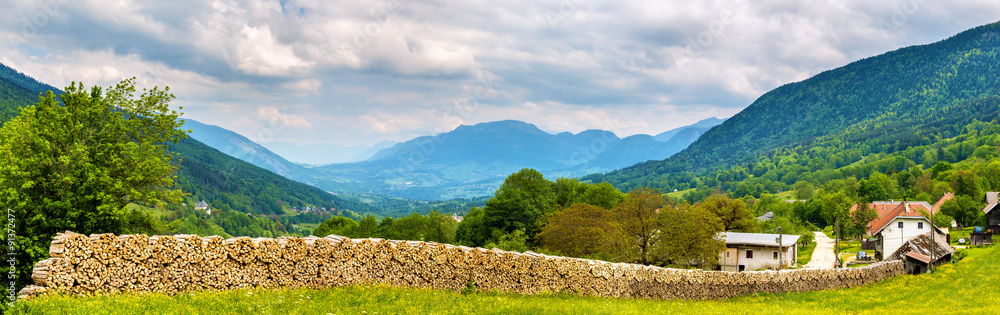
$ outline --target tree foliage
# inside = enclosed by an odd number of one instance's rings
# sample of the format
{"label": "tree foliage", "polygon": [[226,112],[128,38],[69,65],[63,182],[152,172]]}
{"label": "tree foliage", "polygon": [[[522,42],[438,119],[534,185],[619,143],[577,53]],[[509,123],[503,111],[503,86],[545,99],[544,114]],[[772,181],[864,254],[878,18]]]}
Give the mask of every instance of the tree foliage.
{"label": "tree foliage", "polygon": [[624,201],[620,203],[612,210],[616,217],[616,227],[618,235],[613,239],[616,243],[614,247],[618,250],[618,254],[623,260],[643,264],[650,264],[657,260],[655,251],[661,238],[662,223],[659,219],[659,211],[664,205],[664,200],[659,191],[645,188],[631,191]]}
{"label": "tree foliage", "polygon": [[759,229],[758,223],[755,216],[748,210],[745,202],[738,199],[732,199],[726,195],[713,195],[695,206],[714,214],[723,225],[723,231],[746,232],[757,232]]}
{"label": "tree foliage", "polygon": [[610,232],[613,231],[614,213],[599,206],[579,203],[561,210],[552,217],[539,235],[543,248],[573,257],[585,257],[608,251]]}
{"label": "tree foliage", "polygon": [[81,233],[129,233],[129,212],[124,208],[128,203],[159,204],[166,201],[179,202],[181,191],[173,189],[175,165],[170,162],[175,156],[167,152],[164,142],[176,142],[186,136],[180,127],[179,113],[167,107],[174,97],[167,88],[146,90],[137,98],[133,79],[128,79],[106,90],[96,87],[89,89],[74,82],[58,100],[52,92],[46,93],[36,105],[22,109],[19,116],[5,124],[0,131],[0,203],[9,210],[16,228],[12,240],[18,253],[17,285],[26,285],[33,263],[47,256],[48,244],[56,233],[69,230]]}
{"label": "tree foliage", "polygon": [[693,207],[686,204],[669,204],[664,207],[660,214],[662,223],[662,240],[659,245],[659,256],[666,260],[665,264],[686,267],[697,266],[708,270],[718,265],[719,253],[725,249],[725,241],[719,237],[719,233],[724,232],[725,226],[721,219],[714,214],[706,207]]}
{"label": "tree foliage", "polygon": [[957,195],[956,197],[945,202],[942,206],[940,212],[951,217],[962,226],[973,226],[981,223],[983,215],[981,209],[983,208],[984,204],[969,196],[963,195]]}

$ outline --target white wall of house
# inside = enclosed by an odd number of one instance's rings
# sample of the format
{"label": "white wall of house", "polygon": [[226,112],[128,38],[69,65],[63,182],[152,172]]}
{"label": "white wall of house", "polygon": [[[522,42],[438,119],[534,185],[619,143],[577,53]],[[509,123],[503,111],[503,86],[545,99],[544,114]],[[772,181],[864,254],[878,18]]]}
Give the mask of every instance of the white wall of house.
{"label": "white wall of house", "polygon": [[[761,269],[766,269],[779,266],[779,257],[775,255],[778,251],[778,247],[748,246],[738,246],[734,248],[728,248],[720,254],[720,263],[723,271],[738,271],[738,265],[745,265],[745,271],[751,271]],[[783,262],[785,267],[795,266],[797,255],[797,246],[784,247],[784,254],[777,254],[783,256]],[[752,251],[752,258],[747,258],[747,251]],[[724,256],[729,253],[728,257]]]}
{"label": "white wall of house", "polygon": [[[915,236],[929,232],[933,229],[928,220],[921,218],[896,218],[880,232],[882,234],[883,250],[883,257],[887,256],[893,253],[907,241]],[[936,238],[945,242],[945,236],[935,233]],[[902,222],[902,229],[898,226]]]}

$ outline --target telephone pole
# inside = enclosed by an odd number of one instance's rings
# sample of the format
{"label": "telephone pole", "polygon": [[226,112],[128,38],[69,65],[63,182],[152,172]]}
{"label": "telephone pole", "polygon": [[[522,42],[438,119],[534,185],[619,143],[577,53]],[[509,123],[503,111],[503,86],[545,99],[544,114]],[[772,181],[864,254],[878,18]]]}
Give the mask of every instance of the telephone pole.
{"label": "telephone pole", "polygon": [[838,266],[840,264],[839,253],[839,244],[840,234],[839,223],[839,219],[835,220],[835,230],[834,228],[835,236],[835,259]]}
{"label": "telephone pole", "polygon": [[779,270],[783,269],[784,266],[783,261],[784,260],[783,245],[782,239],[783,237],[782,229],[783,228],[779,227],[777,229],[779,233],[778,244],[778,248],[779,248],[778,252],[779,260]]}

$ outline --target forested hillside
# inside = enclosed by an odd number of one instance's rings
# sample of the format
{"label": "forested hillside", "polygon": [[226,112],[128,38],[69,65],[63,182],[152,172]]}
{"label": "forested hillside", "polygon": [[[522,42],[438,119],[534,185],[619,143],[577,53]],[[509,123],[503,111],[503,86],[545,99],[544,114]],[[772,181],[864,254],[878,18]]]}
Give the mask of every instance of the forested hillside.
{"label": "forested hillside", "polygon": [[[184,206],[167,206],[168,212],[155,212],[165,221],[160,224],[154,221],[142,223],[153,229],[169,229],[169,233],[191,233],[208,234],[218,230],[213,226],[221,226],[228,235],[270,235],[290,233],[281,223],[318,223],[334,215],[351,215],[353,210],[360,213],[371,212],[372,208],[363,202],[346,200],[311,186],[290,180],[217,151],[194,139],[188,138],[170,146],[171,151],[180,155],[176,182],[192,201],[205,200],[216,210],[213,215],[195,216],[193,201]],[[39,93],[50,90],[61,91],[40,83],[0,63],[0,83],[2,123],[16,116],[19,108],[33,105],[38,102]],[[295,215],[284,210],[292,207],[326,208],[328,212],[321,215],[316,213]],[[249,219],[248,213],[266,219]]]}
{"label": "forested hillside", "polygon": [[19,107],[37,103],[39,99],[39,93],[51,90],[60,93],[59,90],[46,84],[41,83],[5,65],[0,64],[0,125],[16,116],[17,116]]}
{"label": "forested hillside", "polygon": [[[862,142],[867,147],[857,159],[851,159],[844,152],[832,166],[840,167],[839,163],[852,163],[864,156],[876,153],[889,154],[913,144],[949,138],[945,133],[936,137],[917,125],[938,128],[942,133],[950,128],[951,136],[972,119],[991,120],[994,116],[970,116],[949,118],[949,108],[977,113],[989,110],[974,104],[991,102],[990,97],[1000,95],[1000,24],[996,23],[975,28],[934,44],[909,47],[857,61],[843,67],[821,73],[805,81],[788,84],[766,93],[743,111],[707,132],[687,149],[666,160],[643,163],[617,171],[584,177],[593,181],[608,181],[624,190],[645,186],[667,190],[692,188],[698,185],[697,177],[705,178],[710,172],[741,165],[751,167],[761,159],[792,150],[807,151],[825,141],[836,139],[851,143]],[[795,181],[780,180],[789,185]]]}

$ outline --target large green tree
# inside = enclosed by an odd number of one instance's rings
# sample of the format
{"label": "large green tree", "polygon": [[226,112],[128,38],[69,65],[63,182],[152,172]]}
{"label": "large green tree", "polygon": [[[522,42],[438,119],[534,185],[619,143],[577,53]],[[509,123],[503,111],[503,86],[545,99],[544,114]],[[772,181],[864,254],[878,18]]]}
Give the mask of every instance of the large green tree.
{"label": "large green tree", "polygon": [[983,214],[981,210],[984,204],[971,197],[964,195],[957,195],[956,197],[945,202],[941,207],[941,213],[942,213],[951,217],[962,226],[973,226],[980,223]]}
{"label": "large green tree", "polygon": [[16,256],[16,287],[28,284],[33,264],[47,256],[49,244],[56,233],[69,230],[81,233],[130,233],[126,205],[133,202],[150,205],[168,201],[180,201],[181,192],[172,188],[176,166],[172,162],[174,155],[166,151],[166,142],[175,142],[187,136],[181,128],[180,113],[169,108],[169,103],[174,97],[167,88],[146,90],[136,99],[134,79],[128,79],[106,90],[96,87],[87,90],[83,84],[72,83],[58,99],[52,92],[46,93],[36,105],[23,108],[19,116],[3,125],[0,131],[0,204],[8,210],[9,226],[14,227],[14,233],[4,236],[6,242],[13,245]]}
{"label": "large green tree", "polygon": [[587,204],[579,203],[559,211],[552,217],[539,235],[542,244],[545,249],[556,251],[563,255],[574,257],[585,257],[594,255],[607,250],[609,237],[613,229],[614,213],[604,208]]}
{"label": "large green tree", "polygon": [[656,255],[656,249],[661,239],[661,233],[662,223],[659,219],[659,210],[664,206],[664,199],[659,191],[646,188],[631,191],[626,198],[613,209],[617,235],[613,239],[613,251],[619,256],[618,260],[642,264],[650,264],[660,259]]}
{"label": "large green tree", "polygon": [[754,215],[747,208],[746,204],[743,200],[730,198],[726,195],[719,194],[711,196],[696,206],[712,213],[719,218],[724,227],[724,231],[749,232],[755,232],[759,229],[759,225]]}
{"label": "large green tree", "polygon": [[659,245],[658,251],[668,265],[674,265],[686,267],[695,266],[705,269],[711,269],[718,264],[719,254],[725,247],[725,241],[719,237],[719,233],[724,231],[724,225],[720,219],[705,207],[695,207],[685,204],[667,204],[660,213],[662,224],[662,239]]}
{"label": "large green tree", "polygon": [[[521,229],[531,238],[540,231],[542,222],[538,221],[555,210],[556,200],[552,182],[545,179],[541,173],[533,169],[524,169],[509,176],[495,193],[494,197],[489,200],[484,209],[484,222],[492,236],[494,229],[506,234]],[[537,244],[532,240],[528,240],[533,245]]]}

